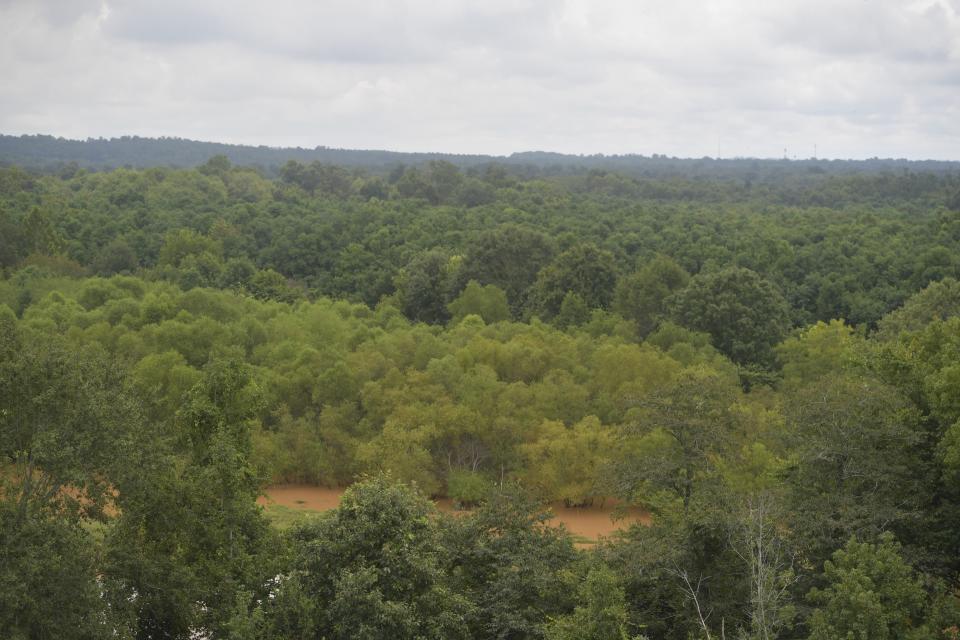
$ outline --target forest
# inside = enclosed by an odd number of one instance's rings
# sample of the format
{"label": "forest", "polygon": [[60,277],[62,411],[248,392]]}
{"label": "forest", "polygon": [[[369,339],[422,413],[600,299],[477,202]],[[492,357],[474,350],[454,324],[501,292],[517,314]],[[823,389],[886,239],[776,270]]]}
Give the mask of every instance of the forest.
{"label": "forest", "polygon": [[[709,164],[663,160],[662,171],[478,160],[467,165],[435,158],[376,161],[374,166],[299,158],[264,169],[216,155],[193,167],[0,169],[0,636],[13,639],[380,639],[959,639],[960,616],[960,173],[948,164],[883,167],[810,162]],[[587,546],[549,521],[551,502],[584,509],[607,501],[648,512],[650,518]],[[347,488],[339,508],[280,527],[256,501],[266,488],[282,482]],[[443,497],[463,508],[453,515],[434,506]]]}

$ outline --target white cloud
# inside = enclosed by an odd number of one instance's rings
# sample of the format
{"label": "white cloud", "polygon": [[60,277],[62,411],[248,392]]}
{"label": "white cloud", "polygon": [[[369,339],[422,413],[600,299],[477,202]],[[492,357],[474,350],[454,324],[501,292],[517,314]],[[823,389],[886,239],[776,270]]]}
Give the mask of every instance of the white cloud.
{"label": "white cloud", "polygon": [[810,155],[815,142],[823,155],[838,157],[890,156],[956,158],[960,142],[960,7],[957,0],[787,0],[783,1],[489,0],[485,2],[408,0],[281,0],[269,4],[220,0],[121,1],[0,0],[0,22],[9,28],[0,46],[0,132],[49,133],[66,136],[165,135],[258,144],[502,153],[534,148],[580,153],[662,153],[690,156],[715,155],[718,141],[723,155]]}

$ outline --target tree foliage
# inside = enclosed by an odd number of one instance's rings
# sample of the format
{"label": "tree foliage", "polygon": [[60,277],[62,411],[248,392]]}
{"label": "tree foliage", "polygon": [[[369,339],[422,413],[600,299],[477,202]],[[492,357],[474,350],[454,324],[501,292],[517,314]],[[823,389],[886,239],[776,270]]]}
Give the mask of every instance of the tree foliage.
{"label": "tree foliage", "polygon": [[671,302],[673,318],[681,324],[697,331],[703,331],[711,335],[714,346],[738,364],[756,364],[769,367],[773,364],[773,347],[784,338],[790,323],[786,301],[773,285],[750,269],[732,267],[712,273],[699,274],[692,279],[689,287],[678,292]]}
{"label": "tree foliage", "polygon": [[[305,150],[264,167],[241,166],[230,148],[193,169],[0,171],[0,635],[16,638],[624,638],[950,637],[956,634],[960,559],[960,321],[955,312],[960,219],[949,207],[958,179],[931,164],[885,174],[883,161],[848,164],[581,158],[530,154],[494,163],[482,158],[382,156],[375,167],[335,150]],[[280,532],[256,501],[265,484],[285,481],[350,487],[339,508]],[[595,544],[557,527],[549,506],[585,509],[610,503],[643,521]],[[450,499],[466,511],[445,516],[427,498]]]}

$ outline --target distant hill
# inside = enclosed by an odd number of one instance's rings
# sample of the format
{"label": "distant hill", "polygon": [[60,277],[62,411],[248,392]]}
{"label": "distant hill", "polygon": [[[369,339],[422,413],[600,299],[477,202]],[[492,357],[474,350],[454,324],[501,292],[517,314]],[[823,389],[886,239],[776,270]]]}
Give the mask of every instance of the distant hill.
{"label": "distant hill", "polygon": [[14,164],[34,169],[44,169],[74,163],[81,167],[95,170],[122,167],[144,168],[157,166],[190,167],[202,164],[215,155],[224,155],[234,164],[260,167],[269,170],[278,168],[290,160],[305,162],[316,161],[350,167],[381,168],[402,164],[419,164],[434,160],[446,160],[461,166],[469,166],[492,161],[490,156],[426,153],[403,153],[386,151],[333,149],[318,147],[312,149],[238,145],[173,138],[145,138],[133,136],[105,139],[72,140],[45,135],[30,135],[18,136],[0,135],[0,163]]}
{"label": "distant hill", "polygon": [[215,155],[225,155],[233,164],[259,167],[271,174],[288,161],[318,162],[365,169],[374,173],[385,173],[399,164],[418,165],[436,160],[450,162],[464,169],[493,163],[504,164],[531,175],[542,174],[549,175],[579,173],[590,170],[611,170],[637,176],[662,177],[681,175],[686,177],[737,178],[793,174],[840,174],[900,171],[946,173],[960,172],[960,162],[934,161],[910,161],[902,159],[836,160],[805,159],[801,160],[757,159],[674,158],[661,155],[574,155],[537,151],[521,152],[505,156],[339,149],[319,146],[311,149],[298,147],[286,148],[227,144],[175,138],[145,138],[134,136],[105,139],[72,140],[46,135],[13,136],[0,134],[0,165],[14,165],[45,172],[58,171],[68,167],[102,170],[123,167],[145,168],[158,166],[189,167],[201,165]]}

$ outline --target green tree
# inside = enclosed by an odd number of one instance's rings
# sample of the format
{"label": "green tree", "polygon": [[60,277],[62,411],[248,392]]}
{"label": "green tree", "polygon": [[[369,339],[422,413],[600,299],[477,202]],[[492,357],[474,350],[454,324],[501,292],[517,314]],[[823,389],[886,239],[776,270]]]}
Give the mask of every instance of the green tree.
{"label": "green tree", "polygon": [[486,640],[502,638],[542,638],[547,619],[568,612],[573,606],[570,573],[577,556],[571,537],[565,530],[547,524],[552,515],[544,506],[516,487],[507,486],[504,490],[492,493],[478,509],[448,521],[443,532],[444,546],[450,551],[452,576],[458,591],[466,594],[475,606],[468,614],[470,637]]}
{"label": "green tree", "polygon": [[434,324],[444,323],[450,318],[447,306],[457,274],[458,263],[439,250],[431,250],[415,256],[399,274],[396,278],[397,295],[402,311],[409,319]]}
{"label": "green tree", "polygon": [[424,174],[424,172],[416,168],[410,167],[405,170],[396,182],[395,185],[397,192],[402,198],[418,199],[422,199],[431,204],[439,204],[441,200],[435,185],[431,182],[430,177]]}
{"label": "green tree", "polygon": [[532,313],[541,315],[546,319],[553,319],[560,311],[564,298],[571,292],[581,297],[588,308],[608,308],[611,302],[616,281],[616,268],[612,254],[591,245],[576,245],[556,257],[552,263],[540,271],[531,291],[530,306]]}
{"label": "green tree", "polygon": [[429,446],[433,436],[431,425],[425,424],[410,423],[408,419],[412,412],[406,410],[403,415],[389,418],[378,436],[358,447],[357,454],[358,461],[369,471],[389,473],[399,481],[411,483],[429,495],[436,495],[440,490],[442,485],[438,477],[437,467],[429,451]]}
{"label": "green tree", "polygon": [[230,360],[214,360],[206,366],[202,377],[187,394],[176,417],[179,444],[186,455],[173,456],[168,437],[146,434],[137,449],[135,469],[118,477],[120,517],[107,535],[107,591],[114,608],[126,615],[131,633],[138,638],[190,638],[197,629],[219,637],[231,624],[239,598],[246,597],[251,603],[264,599],[278,570],[274,539],[256,501],[261,481],[250,462],[252,428],[261,407],[261,392],[244,365]]}
{"label": "green tree", "polygon": [[290,285],[288,279],[281,274],[271,269],[267,269],[258,271],[251,276],[247,288],[253,296],[262,300],[273,300],[290,303],[294,302],[302,297],[302,292]]}
{"label": "green tree", "polygon": [[785,471],[790,503],[789,515],[795,532],[812,558],[822,558],[851,536],[870,537],[889,527],[908,527],[914,522],[924,498],[923,484],[929,480],[930,467],[921,454],[922,432],[917,411],[896,389],[867,377],[832,374],[790,393],[786,399],[787,434],[792,453],[789,466]]}
{"label": "green tree", "polygon": [[934,637],[937,631],[924,625],[926,596],[922,583],[901,556],[900,546],[890,534],[883,534],[876,544],[858,541],[853,537],[824,564],[825,587],[812,589],[807,598],[818,607],[809,618],[810,640],[826,640],[845,639],[854,640],[917,639]]}
{"label": "green tree", "polygon": [[572,614],[558,617],[547,624],[545,635],[546,640],[629,640],[630,636],[627,629],[627,611],[624,591],[618,582],[617,576],[608,568],[602,565],[589,571],[585,579],[578,587],[578,597],[579,603]]}
{"label": "green tree", "polygon": [[670,303],[672,317],[680,324],[696,331],[704,331],[712,336],[714,346],[741,366],[750,364],[772,367],[774,360],[773,347],[784,338],[790,325],[787,303],[777,288],[750,269],[731,267],[719,271],[699,274],[691,280],[689,286],[673,296]]}
{"label": "green tree", "polygon": [[[257,274],[257,270],[255,266],[249,259],[243,258],[232,258],[225,263],[220,282],[220,286],[224,288],[235,289],[244,289],[250,286],[252,278]],[[269,283],[262,280],[259,284],[266,293],[271,293]],[[287,285],[285,280],[282,285]],[[272,296],[267,295],[268,298]]]}
{"label": "green tree", "polygon": [[786,340],[775,348],[782,367],[785,386],[796,386],[812,383],[821,377],[833,374],[850,369],[863,347],[863,339],[855,335],[853,328],[847,325],[841,320],[834,320],[829,323],[818,322]]}
{"label": "green tree", "polygon": [[102,275],[111,275],[119,273],[135,271],[139,266],[139,260],[133,248],[122,238],[115,238],[103,248],[94,263],[95,270]]}
{"label": "green tree", "polygon": [[438,202],[445,203],[451,202],[458,191],[463,181],[463,177],[456,165],[449,162],[437,160],[431,160],[427,166],[427,175]]}
{"label": "green tree", "polygon": [[21,225],[17,223],[12,215],[0,205],[0,267],[7,268],[14,266],[24,257],[28,251],[26,230]]}
{"label": "green tree", "polygon": [[180,229],[166,234],[159,254],[158,263],[162,265],[169,265],[175,267],[181,267],[186,259],[191,256],[195,258],[208,254],[218,260],[222,254],[222,248],[218,242],[189,229]]}
{"label": "green tree", "polygon": [[279,637],[362,638],[437,639],[469,637],[464,617],[470,612],[469,602],[452,590],[443,567],[444,558],[437,534],[435,509],[422,495],[381,475],[351,486],[344,495],[339,506],[326,517],[301,527],[293,533],[294,556],[293,571],[284,578],[271,619],[274,634]]}
{"label": "green tree", "polygon": [[0,628],[8,640],[74,640],[105,639],[114,637],[116,619],[105,605],[97,578],[96,550],[94,540],[76,519],[58,517],[53,514],[37,514],[21,520],[14,503],[0,500]]}
{"label": "green tree", "polygon": [[48,211],[35,206],[25,218],[23,222],[24,234],[30,250],[23,253],[34,252],[46,255],[53,255],[59,253],[64,247],[64,239],[55,227]]}
{"label": "green tree", "polygon": [[[702,488],[716,486],[717,469],[716,462],[730,447],[736,415],[732,410],[736,397],[736,389],[726,377],[706,367],[698,366],[684,369],[663,388],[652,392],[635,401],[640,411],[630,431],[640,438],[623,452],[625,457],[618,472],[618,483],[623,493],[632,500],[641,497],[655,509],[669,509],[672,501],[679,500],[684,514],[689,513],[690,507]],[[662,495],[669,501],[665,504],[659,504]]]}
{"label": "green tree", "polygon": [[291,159],[280,170],[280,176],[283,181],[298,186],[311,195],[318,193],[341,197],[347,196],[351,192],[352,182],[349,174],[344,168],[315,161],[306,165]]}
{"label": "green tree", "polygon": [[227,156],[222,154],[218,154],[213,156],[205,163],[197,167],[197,170],[204,175],[214,175],[222,178],[229,173],[232,167],[231,163]]}
{"label": "green tree", "polygon": [[555,242],[545,234],[528,227],[505,223],[495,229],[481,233],[467,249],[462,268],[462,279],[467,280],[477,280],[480,284],[497,286],[505,291],[512,310],[517,314],[524,303],[527,290],[533,283],[538,272],[550,262],[556,252]]}
{"label": "green tree", "polygon": [[588,416],[569,428],[558,422],[546,421],[540,428],[540,436],[537,441],[521,447],[526,459],[523,475],[531,486],[536,487],[547,500],[562,500],[569,505],[584,506],[604,497],[604,489],[599,481],[612,458],[615,446],[614,432],[609,428],[602,426],[596,416]]}
{"label": "green tree", "polygon": [[634,321],[641,337],[645,337],[655,330],[667,312],[666,303],[671,295],[687,286],[690,276],[681,266],[668,256],[658,255],[636,272],[620,279],[617,283],[614,295],[613,310],[625,318]]}
{"label": "green tree", "polygon": [[374,177],[359,181],[359,184],[355,183],[354,188],[359,194],[363,198],[367,200],[377,199],[384,200],[388,199],[390,194],[389,185],[386,181],[379,177]]}
{"label": "green tree", "polygon": [[136,404],[123,390],[122,372],[99,351],[73,348],[54,336],[34,335],[19,328],[10,310],[0,305],[0,457],[5,471],[0,476],[0,629],[12,638],[109,638],[116,619],[100,597],[94,543],[85,525],[102,519],[111,497],[111,480],[128,458],[130,436],[141,428]]}
{"label": "green tree", "polygon": [[[109,495],[109,473],[121,452],[127,431],[134,428],[139,415],[136,404],[124,393],[121,375],[113,363],[95,350],[74,349],[51,336],[36,336],[18,333],[6,341],[8,352],[0,361],[0,450],[8,467],[4,477],[7,497],[17,503],[18,518],[22,522],[32,516],[65,508],[70,514],[98,516]],[[66,487],[77,494],[65,492]]]}
{"label": "green tree", "polygon": [[591,313],[589,308],[583,298],[576,293],[569,291],[563,298],[557,315],[554,322],[560,328],[565,329],[573,327],[578,327],[589,321]]}
{"label": "green tree", "polygon": [[939,282],[932,282],[926,288],[910,297],[902,306],[884,316],[878,323],[878,335],[885,340],[895,339],[902,331],[916,331],[923,328],[935,319],[943,320],[960,315],[960,282],[953,278],[946,278]]}
{"label": "green tree", "polygon": [[456,195],[456,200],[458,204],[470,208],[492,203],[496,198],[496,192],[490,185],[482,181],[472,177],[467,177],[461,184]]}
{"label": "green tree", "polygon": [[481,286],[477,281],[471,280],[457,298],[446,306],[451,315],[451,322],[456,323],[468,315],[478,315],[488,324],[509,320],[511,315],[506,295],[503,290],[494,285]]}

